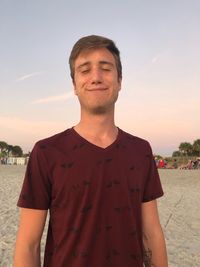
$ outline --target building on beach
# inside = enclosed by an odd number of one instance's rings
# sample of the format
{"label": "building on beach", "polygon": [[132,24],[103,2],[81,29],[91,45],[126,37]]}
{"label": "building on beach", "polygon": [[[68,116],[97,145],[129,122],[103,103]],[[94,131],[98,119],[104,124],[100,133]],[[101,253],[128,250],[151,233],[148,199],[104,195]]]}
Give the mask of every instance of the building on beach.
{"label": "building on beach", "polygon": [[1,159],[1,163],[0,161],[1,164],[12,165],[26,165],[28,161],[28,157],[18,157],[10,156],[12,157],[8,157]]}

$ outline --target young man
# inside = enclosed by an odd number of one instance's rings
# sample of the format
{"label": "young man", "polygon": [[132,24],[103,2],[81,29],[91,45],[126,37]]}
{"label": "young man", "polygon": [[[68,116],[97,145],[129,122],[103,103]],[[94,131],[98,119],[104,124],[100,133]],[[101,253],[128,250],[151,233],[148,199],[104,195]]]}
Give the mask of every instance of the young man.
{"label": "young man", "polygon": [[21,208],[20,223],[17,237],[14,263],[14,267],[40,267],[40,242],[48,209],[50,215],[44,262],[44,267],[139,267],[146,266],[167,267],[166,249],[162,230],[160,225],[156,203],[156,198],[163,195],[160,181],[151,150],[148,142],[125,132],[115,126],[114,117],[115,103],[121,88],[122,70],[119,52],[113,41],[103,37],[91,35],[81,38],[73,47],[69,61],[74,90],[79,100],[81,109],[81,116],[80,121],[76,126],[54,136],[37,142],[31,154],[18,204]]}

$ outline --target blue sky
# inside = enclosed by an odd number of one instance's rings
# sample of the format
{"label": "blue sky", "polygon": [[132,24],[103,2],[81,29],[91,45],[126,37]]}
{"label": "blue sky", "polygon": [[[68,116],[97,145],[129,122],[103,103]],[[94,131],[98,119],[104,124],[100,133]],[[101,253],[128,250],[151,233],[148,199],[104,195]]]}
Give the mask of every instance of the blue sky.
{"label": "blue sky", "polygon": [[68,58],[73,45],[81,36],[93,34],[102,35],[113,39],[120,50],[123,67],[123,82],[119,100],[116,106],[116,124],[126,131],[150,141],[155,154],[169,155],[178,148],[180,142],[187,141],[192,142],[200,137],[200,1],[191,0],[186,1],[182,0],[166,1],[159,0],[121,1],[106,1],[48,0],[22,1],[0,0],[0,36],[1,40],[0,59],[0,139],[12,144],[20,145],[25,152],[31,149],[36,141],[61,131],[76,124],[79,119],[79,104],[72,91],[73,87],[71,82],[68,65]]}

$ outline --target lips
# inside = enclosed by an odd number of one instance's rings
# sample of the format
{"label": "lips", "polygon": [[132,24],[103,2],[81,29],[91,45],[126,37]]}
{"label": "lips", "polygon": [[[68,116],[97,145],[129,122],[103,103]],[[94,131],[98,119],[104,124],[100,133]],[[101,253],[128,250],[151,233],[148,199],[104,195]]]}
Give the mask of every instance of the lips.
{"label": "lips", "polygon": [[87,91],[104,91],[109,89],[107,88],[89,88],[91,89],[87,89]]}

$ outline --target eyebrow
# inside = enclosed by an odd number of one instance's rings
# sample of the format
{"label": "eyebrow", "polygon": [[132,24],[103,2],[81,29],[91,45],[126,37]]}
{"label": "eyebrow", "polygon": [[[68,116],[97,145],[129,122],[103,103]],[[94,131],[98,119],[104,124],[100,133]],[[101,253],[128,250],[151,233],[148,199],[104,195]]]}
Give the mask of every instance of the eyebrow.
{"label": "eyebrow", "polygon": [[114,66],[114,64],[108,61],[101,61],[99,62],[102,66],[104,64],[112,66]]}
{"label": "eyebrow", "polygon": [[[88,61],[84,62],[84,63],[79,65],[77,68],[77,69],[81,69],[82,67],[91,65],[91,62],[89,61]],[[103,60],[98,62],[100,63],[98,64],[102,65],[106,64],[107,65],[114,66],[114,64],[108,61]]]}

